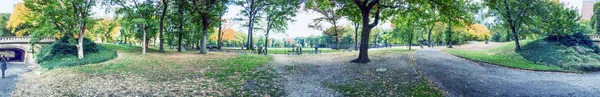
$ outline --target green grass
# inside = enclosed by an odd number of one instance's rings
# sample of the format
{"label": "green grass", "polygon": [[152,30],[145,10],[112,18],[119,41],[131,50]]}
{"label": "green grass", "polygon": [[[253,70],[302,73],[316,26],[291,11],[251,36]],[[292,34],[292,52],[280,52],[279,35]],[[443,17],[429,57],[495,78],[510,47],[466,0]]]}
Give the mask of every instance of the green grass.
{"label": "green grass", "polygon": [[442,92],[439,90],[435,88],[430,85],[429,81],[422,76],[421,75],[421,80],[416,86],[412,88],[412,91],[411,96],[414,97],[442,97],[444,96]]}
{"label": "green grass", "polygon": [[[514,42],[512,42],[494,49],[486,50],[464,50],[448,49],[444,50],[445,52],[461,57],[472,60],[484,62],[502,66],[531,70],[550,71],[566,71],[558,66],[537,64],[530,61],[525,58],[518,53],[514,51],[515,46]],[[521,45],[525,45],[532,41],[530,40],[523,40],[525,41],[520,41]]]}
{"label": "green grass", "polygon": [[[221,92],[232,93],[224,95],[237,96],[258,96],[250,93],[260,94],[259,96],[269,95],[274,96],[282,96],[285,92],[281,89],[282,85],[278,85],[273,82],[275,78],[280,76],[268,69],[258,69],[268,62],[273,61],[270,56],[246,54],[209,53],[208,55],[201,55],[196,53],[186,52],[178,53],[180,52],[169,51],[166,53],[158,53],[156,48],[149,48],[150,52],[144,56],[139,54],[141,47],[134,47],[126,45],[108,44],[104,44],[109,48],[117,50],[123,55],[114,61],[104,63],[97,65],[91,65],[75,67],[77,71],[88,74],[98,75],[131,74],[143,77],[153,82],[175,82],[187,79],[207,78],[214,79],[218,83],[222,84],[226,91]],[[205,91],[203,90],[185,90],[188,91]]]}
{"label": "green grass", "polygon": [[117,53],[113,50],[100,46],[98,46],[98,50],[99,49],[97,53],[88,53],[84,54],[84,58],[83,59],[79,59],[76,55],[68,55],[58,56],[54,58],[51,59],[53,60],[46,60],[40,63],[40,66],[49,69],[51,69],[63,67],[76,66],[81,65],[98,63],[107,61],[113,59],[117,57]]}
{"label": "green grass", "polygon": [[591,48],[583,46],[575,46],[567,47],[569,46],[564,46],[557,42],[549,42],[542,40],[535,40],[522,47],[523,50],[517,51],[520,55],[529,60],[535,63],[561,67],[562,68],[568,71],[572,71],[577,72],[581,71],[584,72],[591,72],[600,70],[600,56]]}

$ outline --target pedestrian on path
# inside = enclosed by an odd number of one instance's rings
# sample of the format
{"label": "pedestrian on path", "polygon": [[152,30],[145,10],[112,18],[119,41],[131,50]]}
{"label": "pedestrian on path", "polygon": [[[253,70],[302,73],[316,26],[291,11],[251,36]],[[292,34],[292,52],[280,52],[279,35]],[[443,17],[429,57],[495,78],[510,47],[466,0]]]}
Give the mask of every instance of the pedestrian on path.
{"label": "pedestrian on path", "polygon": [[5,72],[7,69],[7,63],[8,59],[9,58],[5,57],[5,55],[1,55],[0,58],[0,68],[2,72],[2,79],[5,78]]}

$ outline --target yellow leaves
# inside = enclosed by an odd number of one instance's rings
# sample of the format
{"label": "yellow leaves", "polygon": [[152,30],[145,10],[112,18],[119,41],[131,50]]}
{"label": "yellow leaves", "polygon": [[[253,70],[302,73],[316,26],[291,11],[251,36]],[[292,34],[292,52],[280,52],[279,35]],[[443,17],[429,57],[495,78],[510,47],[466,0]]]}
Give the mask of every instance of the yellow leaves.
{"label": "yellow leaves", "polygon": [[14,32],[17,36],[21,36],[28,32],[26,31],[28,30],[22,30],[16,31],[19,26],[25,23],[26,23],[29,14],[31,14],[30,9],[26,8],[23,3],[18,3],[14,5],[14,9],[8,21],[7,20],[6,28],[10,29],[13,34]]}
{"label": "yellow leaves", "polygon": [[[222,41],[231,41],[235,39],[235,30],[230,26],[232,26],[232,22],[230,20],[226,19],[225,22],[224,27],[223,27],[221,35]],[[214,34],[210,36],[211,39],[217,41],[218,41],[218,37],[215,35],[219,35],[218,34],[218,30],[215,31],[217,34]]]}
{"label": "yellow leaves", "polygon": [[[231,28],[226,28],[228,29],[223,29],[221,37],[222,39],[222,41],[232,41],[235,37],[235,31]],[[215,33],[217,33],[210,36],[211,39],[217,41],[218,39],[217,35],[218,35],[218,32],[219,31],[215,31]]]}
{"label": "yellow leaves", "polygon": [[[27,33],[28,30],[31,30],[29,29],[25,29],[21,30],[14,32],[15,35],[19,37],[20,37]],[[13,31],[14,31],[14,30],[13,29]]]}
{"label": "yellow leaves", "polygon": [[470,33],[470,34],[475,36],[478,40],[485,40],[490,37],[490,35],[489,31],[486,26],[485,26],[481,24],[475,24],[470,26],[469,25],[469,29],[468,33]]}

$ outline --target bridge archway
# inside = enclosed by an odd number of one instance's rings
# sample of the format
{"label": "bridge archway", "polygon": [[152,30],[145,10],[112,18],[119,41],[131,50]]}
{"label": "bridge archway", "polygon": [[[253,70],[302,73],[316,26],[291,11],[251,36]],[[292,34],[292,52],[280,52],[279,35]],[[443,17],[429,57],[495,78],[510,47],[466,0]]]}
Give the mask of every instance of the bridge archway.
{"label": "bridge archway", "polygon": [[0,55],[4,55],[9,57],[9,61],[12,62],[25,62],[26,56],[26,50],[22,49],[24,48],[7,47],[0,47]]}

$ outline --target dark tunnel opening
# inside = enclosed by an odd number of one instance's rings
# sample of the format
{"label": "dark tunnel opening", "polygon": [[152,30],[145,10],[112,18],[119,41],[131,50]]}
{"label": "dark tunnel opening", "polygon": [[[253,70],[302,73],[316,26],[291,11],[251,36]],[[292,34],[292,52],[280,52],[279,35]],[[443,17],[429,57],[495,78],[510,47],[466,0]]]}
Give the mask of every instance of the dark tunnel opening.
{"label": "dark tunnel opening", "polygon": [[25,52],[26,54],[25,50],[18,48],[0,48],[0,55],[4,55],[9,57],[9,61],[12,62],[24,62],[25,58]]}

